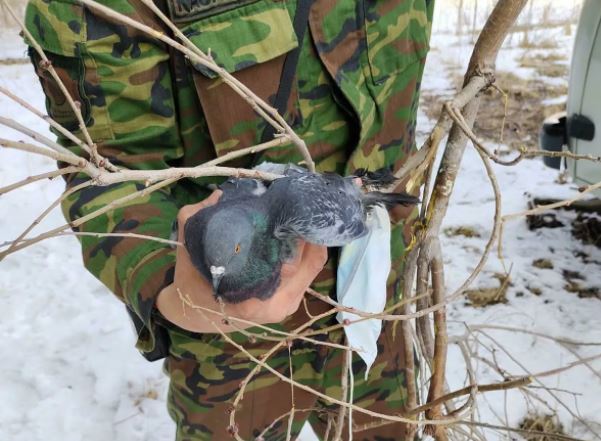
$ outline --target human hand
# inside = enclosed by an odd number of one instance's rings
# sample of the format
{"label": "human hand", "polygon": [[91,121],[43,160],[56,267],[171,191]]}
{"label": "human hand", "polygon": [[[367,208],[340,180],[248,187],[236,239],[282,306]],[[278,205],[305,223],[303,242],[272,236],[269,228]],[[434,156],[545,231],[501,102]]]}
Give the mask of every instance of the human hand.
{"label": "human hand", "polygon": [[[327,259],[327,248],[302,241],[299,241],[295,258],[291,261],[283,264],[281,271],[281,280],[278,288],[271,298],[264,300],[252,298],[237,304],[219,304],[215,298],[211,285],[193,265],[185,247],[179,245],[177,252],[174,282],[162,290],[157,300],[157,307],[165,318],[180,327],[193,332],[208,333],[217,333],[216,326],[224,332],[230,332],[250,327],[254,324],[279,323],[297,310],[307,289],[326,263]],[[199,203],[182,207],[178,214],[178,241],[183,244],[183,232],[186,221],[200,210],[217,203],[222,191],[218,190]],[[222,312],[228,317],[230,323],[223,323]],[[252,323],[244,323],[234,320],[238,318]]]}

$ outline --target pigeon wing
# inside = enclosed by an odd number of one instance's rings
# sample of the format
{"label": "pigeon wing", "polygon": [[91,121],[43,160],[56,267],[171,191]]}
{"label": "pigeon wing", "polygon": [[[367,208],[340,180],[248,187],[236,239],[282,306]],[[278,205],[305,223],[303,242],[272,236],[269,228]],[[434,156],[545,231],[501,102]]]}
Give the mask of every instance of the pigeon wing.
{"label": "pigeon wing", "polygon": [[[223,183],[218,188],[224,192],[220,200],[232,200],[240,198],[250,198],[260,196],[265,192],[269,184],[259,180],[247,178],[230,178]],[[307,170],[293,164],[280,164],[268,162],[264,162],[253,169],[264,172],[288,176],[292,176],[307,173]]]}
{"label": "pigeon wing", "polygon": [[311,243],[328,246],[342,246],[366,234],[365,215],[362,207],[360,190],[349,180],[333,174],[301,173],[274,181],[269,188],[268,193],[272,201],[270,210],[275,211],[272,216],[276,221],[275,233],[279,238],[284,239],[299,237]]}
{"label": "pigeon wing", "polygon": [[297,174],[301,174],[308,173],[308,170],[292,163],[283,164],[279,163],[274,163],[266,161],[254,167],[254,169],[263,172],[281,175],[290,176]]}

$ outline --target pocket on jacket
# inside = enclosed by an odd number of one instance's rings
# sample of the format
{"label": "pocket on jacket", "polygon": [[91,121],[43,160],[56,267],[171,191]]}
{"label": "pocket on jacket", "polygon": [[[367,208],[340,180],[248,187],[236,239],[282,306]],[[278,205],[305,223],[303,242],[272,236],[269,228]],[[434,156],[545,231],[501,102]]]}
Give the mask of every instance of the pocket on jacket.
{"label": "pocket on jacket", "polygon": [[[25,19],[25,23],[32,36],[42,49],[49,55],[53,68],[73,99],[81,104],[81,111],[86,125],[90,120],[90,101],[84,87],[85,68],[83,61],[79,56],[82,44],[85,40],[83,28],[83,11],[82,6],[59,1],[54,2],[52,9],[46,2],[39,0],[31,0],[27,7]],[[38,53],[30,45],[28,52],[46,96],[46,108],[49,116],[70,131],[78,131],[78,121],[71,107],[62,91]],[[26,39],[26,44],[32,44]]]}
{"label": "pocket on jacket", "polygon": [[[25,20],[27,28],[45,52],[73,99],[80,102],[87,129],[102,155],[108,157],[115,163],[131,168],[164,168],[168,160],[181,156],[169,63],[170,54],[163,43],[132,27],[123,25],[116,19],[109,18],[91,8],[83,7],[74,0],[29,0]],[[81,138],[77,119],[59,87],[58,83],[40,63],[40,57],[29,49],[46,96],[48,114]],[[158,32],[165,31],[160,19],[144,6],[129,12],[130,18],[143,22]],[[71,143],[58,133],[60,142]]]}
{"label": "pocket on jacket", "polygon": [[368,58],[372,79],[375,84],[379,84],[385,81],[389,76],[401,73],[409,66],[425,57],[429,48],[429,38],[430,28],[426,0],[363,0]]}
{"label": "pocket on jacket", "polygon": [[[268,102],[273,99],[278,90],[283,64],[287,53],[296,48],[298,43],[290,16],[284,2],[262,0],[247,4],[189,23],[181,29],[196,46],[206,54],[210,54],[217,64],[240,81],[260,98]],[[255,112],[249,104],[242,98],[213,71],[197,62],[194,66],[194,81],[199,98],[218,157],[230,151],[256,144],[266,123]]]}

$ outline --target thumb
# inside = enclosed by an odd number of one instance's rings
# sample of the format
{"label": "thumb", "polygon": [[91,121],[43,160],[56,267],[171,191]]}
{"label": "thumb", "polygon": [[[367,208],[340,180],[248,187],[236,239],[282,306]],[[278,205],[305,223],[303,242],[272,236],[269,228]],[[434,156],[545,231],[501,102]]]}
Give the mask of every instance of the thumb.
{"label": "thumb", "polygon": [[211,193],[211,195],[201,201],[197,203],[183,206],[180,210],[180,212],[184,212],[189,217],[193,215],[200,210],[208,207],[213,205],[217,203],[222,194],[222,190],[216,190]]}
{"label": "thumb", "polygon": [[178,226],[178,240],[181,242],[183,238],[183,231],[187,220],[201,210],[216,204],[221,196],[223,192],[220,190],[215,190],[210,196],[199,202],[195,204],[191,204],[181,207],[179,211],[177,216]]}

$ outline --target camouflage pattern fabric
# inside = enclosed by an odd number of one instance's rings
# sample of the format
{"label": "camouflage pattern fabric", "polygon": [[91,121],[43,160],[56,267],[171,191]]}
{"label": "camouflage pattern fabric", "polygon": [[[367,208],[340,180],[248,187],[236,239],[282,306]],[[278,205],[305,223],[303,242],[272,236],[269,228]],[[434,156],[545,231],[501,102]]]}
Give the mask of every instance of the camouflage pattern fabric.
{"label": "camouflage pattern fabric", "polygon": [[[144,170],[196,165],[227,153],[259,142],[266,123],[220,79],[200,66],[195,66],[161,42],[92,11],[73,0],[29,0],[25,24],[47,54],[74,98],[81,103],[86,124],[102,155],[127,168]],[[434,0],[315,0],[312,9],[285,118],[308,145],[319,170],[349,173],[358,168],[398,168],[414,150],[415,122],[419,86],[428,46]],[[127,305],[139,327],[138,349],[149,358],[155,358],[158,347],[169,347],[165,368],[171,379],[170,410],[178,425],[178,440],[222,439],[225,435],[223,410],[251,365],[218,335],[194,335],[164,323],[155,313],[155,300],[161,289],[172,281],[176,253],[165,244],[137,239],[80,237],[85,266]],[[288,52],[299,45],[291,25],[297,2],[276,0],[159,0],[155,1],[197,45],[262,98],[272,101],[277,91],[283,62]],[[207,185],[217,179],[187,179],[113,210],[79,227],[84,232],[129,232],[168,238],[179,207],[199,200],[210,194]],[[404,401],[403,350],[390,325],[386,325],[380,356],[367,382],[357,382],[356,403],[396,413],[402,410]],[[238,415],[244,440],[290,408],[289,386],[263,371],[246,395]],[[335,391],[340,385],[341,351],[295,342],[292,352],[294,378],[321,390]],[[82,190],[67,198],[62,206],[66,219],[75,220],[118,198],[143,188],[143,183],[131,182]],[[40,64],[37,55],[29,51],[47,98],[48,114],[80,136],[76,120],[56,85]],[[394,223],[392,233],[393,267],[389,281],[390,303],[402,296],[398,289],[408,230],[408,221]],[[167,28],[138,0],[103,0],[99,2],[167,34]],[[263,161],[296,162],[303,158],[290,145],[234,161],[232,165],[248,167]],[[313,285],[323,293],[333,293],[336,253]],[[295,432],[307,417],[316,427],[323,421],[323,413],[300,413],[295,420]],[[270,364],[285,374],[289,370],[288,350],[275,356]],[[304,309],[274,328],[289,329],[305,317]],[[243,334],[232,333],[232,338],[248,347],[254,347]],[[254,344],[255,353],[265,352],[274,343]],[[284,429],[278,425],[269,439],[280,439]],[[84,176],[70,176],[68,187],[83,181]],[[326,338],[339,342],[343,334],[334,332]],[[59,142],[77,151],[68,141],[57,133]],[[301,401],[312,407],[316,400],[307,396]],[[332,323],[333,317],[315,324],[322,327]],[[403,439],[389,434],[376,439]],[[355,439],[375,439],[363,433]],[[356,380],[362,377],[358,360]]]}
{"label": "camouflage pattern fabric", "polygon": [[[171,416],[178,422],[177,441],[202,441],[226,439],[232,403],[240,388],[240,383],[254,367],[244,355],[218,335],[196,335],[183,331],[172,334],[171,355],[165,363],[165,369],[171,379],[169,406]],[[247,386],[235,418],[238,432],[244,440],[253,440],[265,430],[264,440],[286,440],[289,418],[285,415],[294,406],[295,414],[292,426],[292,439],[296,438],[307,419],[322,440],[330,426],[330,438],[334,431],[331,420],[336,420],[339,407],[298,388],[294,388],[263,368]],[[406,400],[403,341],[395,332],[393,323],[386,322],[378,343],[379,354],[367,378],[364,378],[365,364],[358,356],[354,356],[352,364],[354,379],[354,404],[366,409],[388,414],[395,414],[402,410]],[[345,354],[342,350],[296,340],[289,350],[286,346],[267,360],[268,365],[290,378],[339,400],[343,400],[340,380],[343,374]],[[354,440],[405,440],[405,426],[399,422],[356,433]],[[234,333],[231,337],[257,358],[271,349],[275,343],[267,341],[250,342],[242,334]],[[303,307],[281,325],[285,329],[292,329],[310,320]],[[318,334],[314,338],[321,341],[343,344],[344,332],[339,329],[325,334]],[[322,302],[309,297],[307,307],[312,316],[324,312],[329,308]],[[355,411],[353,415],[354,425],[373,423],[373,418]],[[316,330],[332,322],[325,321],[316,323],[311,329]],[[348,428],[345,427],[343,439],[347,439]]]}

